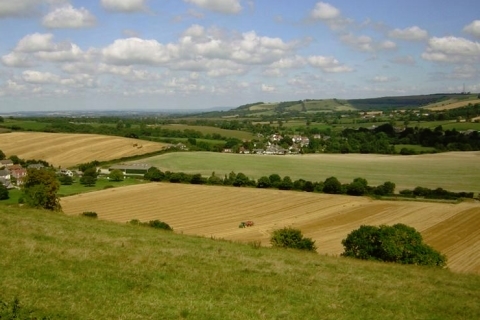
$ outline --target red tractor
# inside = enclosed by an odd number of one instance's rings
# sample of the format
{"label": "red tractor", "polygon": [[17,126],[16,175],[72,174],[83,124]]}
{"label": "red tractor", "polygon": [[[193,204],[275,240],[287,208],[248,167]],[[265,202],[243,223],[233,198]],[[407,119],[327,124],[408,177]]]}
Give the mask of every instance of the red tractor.
{"label": "red tractor", "polygon": [[239,226],[239,228],[243,228],[250,227],[254,226],[254,222],[252,221],[243,221],[245,222],[241,222]]}

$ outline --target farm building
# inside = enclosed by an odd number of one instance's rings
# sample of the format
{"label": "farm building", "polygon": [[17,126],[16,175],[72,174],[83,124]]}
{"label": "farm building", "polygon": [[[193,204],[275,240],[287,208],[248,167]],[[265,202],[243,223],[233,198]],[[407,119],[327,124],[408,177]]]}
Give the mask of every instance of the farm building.
{"label": "farm building", "polygon": [[143,174],[147,173],[148,170],[153,167],[152,165],[144,163],[135,163],[131,164],[123,164],[115,165],[111,166],[108,170],[110,171],[117,170],[123,171],[124,175],[129,174]]}

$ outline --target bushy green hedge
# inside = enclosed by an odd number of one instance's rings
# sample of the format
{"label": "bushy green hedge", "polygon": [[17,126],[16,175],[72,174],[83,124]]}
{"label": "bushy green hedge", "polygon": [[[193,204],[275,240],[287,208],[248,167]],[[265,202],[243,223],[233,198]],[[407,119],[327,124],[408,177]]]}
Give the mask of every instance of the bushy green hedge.
{"label": "bushy green hedge", "polygon": [[316,251],[315,241],[310,238],[307,238],[303,236],[300,230],[289,227],[286,227],[281,229],[275,230],[272,234],[270,241],[273,247],[277,247],[290,248],[311,251]]}
{"label": "bushy green hedge", "polygon": [[396,224],[392,226],[381,225],[381,226],[373,226],[363,225],[358,229],[351,232],[342,242],[344,249],[342,256],[368,260],[374,260],[407,264],[426,265],[431,266],[442,267],[446,266],[446,257],[423,242],[421,234],[413,228],[403,224]]}
{"label": "bushy green hedge", "polygon": [[142,222],[137,219],[134,219],[129,222],[129,223],[134,225],[138,225],[150,227],[158,229],[161,229],[169,231],[173,231],[173,228],[166,223],[162,221],[158,220],[152,220],[148,222]]}

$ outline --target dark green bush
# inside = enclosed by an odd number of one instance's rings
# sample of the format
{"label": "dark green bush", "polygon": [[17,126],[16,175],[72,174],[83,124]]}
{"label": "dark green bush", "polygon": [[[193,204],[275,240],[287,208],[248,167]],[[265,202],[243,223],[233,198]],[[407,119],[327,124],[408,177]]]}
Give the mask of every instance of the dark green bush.
{"label": "dark green bush", "polygon": [[141,221],[137,219],[133,219],[128,222],[129,223],[133,225],[138,225],[160,229],[171,231],[173,231],[173,228],[172,228],[166,223],[162,221],[158,220],[152,220],[148,222],[141,222]]}
{"label": "dark green bush", "polygon": [[315,241],[310,238],[304,238],[300,230],[289,227],[286,227],[281,229],[275,230],[272,234],[270,241],[273,247],[277,247],[290,248],[311,251],[316,251]]}
{"label": "dark green bush", "polygon": [[421,234],[413,228],[402,224],[396,224],[392,226],[381,225],[380,227],[363,225],[358,229],[351,232],[342,242],[344,249],[342,256],[368,260],[374,260],[407,264],[424,265],[442,267],[446,266],[446,257],[423,242]]}
{"label": "dark green bush", "polygon": [[170,231],[173,231],[173,229],[166,223],[162,221],[158,220],[152,220],[147,223],[147,225],[153,228],[162,229]]}
{"label": "dark green bush", "polygon": [[96,212],[88,211],[87,212],[83,212],[81,215],[85,217],[93,218],[97,218],[98,216]]}

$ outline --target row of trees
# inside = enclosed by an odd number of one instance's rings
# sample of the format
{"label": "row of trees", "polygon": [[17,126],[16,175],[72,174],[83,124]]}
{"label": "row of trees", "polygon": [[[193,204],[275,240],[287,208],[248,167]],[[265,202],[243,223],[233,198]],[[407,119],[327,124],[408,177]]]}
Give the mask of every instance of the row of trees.
{"label": "row of trees", "polygon": [[158,168],[152,166],[144,176],[146,180],[159,182],[160,181],[166,181],[174,183],[185,183],[198,184],[219,185],[239,187],[273,188],[283,190],[292,190],[310,192],[322,192],[332,194],[346,194],[355,196],[372,195],[384,196],[393,194],[395,189],[395,184],[392,182],[386,182],[383,184],[375,187],[369,186],[367,180],[363,178],[356,178],[349,184],[341,184],[339,180],[335,177],[330,177],[322,182],[313,182],[302,179],[298,179],[294,181],[288,176],[282,177],[276,173],[269,176],[263,176],[257,180],[251,179],[242,173],[231,173],[223,177],[217,176],[214,171],[211,176],[207,178],[201,176],[201,174],[189,174],[181,172],[160,171]]}

